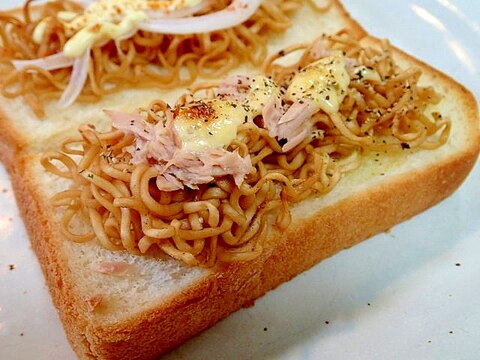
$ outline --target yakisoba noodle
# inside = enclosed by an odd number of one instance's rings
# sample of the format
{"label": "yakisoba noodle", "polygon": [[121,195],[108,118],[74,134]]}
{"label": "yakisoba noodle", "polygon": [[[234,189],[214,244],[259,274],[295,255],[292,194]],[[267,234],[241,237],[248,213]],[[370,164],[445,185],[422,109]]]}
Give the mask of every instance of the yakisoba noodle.
{"label": "yakisoba noodle", "polygon": [[[74,181],[71,188],[54,196],[53,201],[54,206],[67,208],[62,217],[62,231],[69,240],[80,242],[89,241],[96,238],[101,245],[109,249],[125,249],[136,254],[142,254],[157,248],[172,257],[193,265],[211,266],[217,261],[246,261],[258,256],[272,226],[285,230],[291,220],[289,206],[310,196],[318,196],[331,190],[340,180],[343,173],[360,165],[362,154],[374,151],[404,151],[408,148],[435,148],[446,142],[451,124],[438,113],[426,114],[427,106],[439,102],[439,95],[431,88],[417,85],[420,71],[415,69],[402,70],[394,65],[388,42],[383,43],[382,49],[363,48],[352,36],[342,33],[330,37],[324,37],[311,45],[299,45],[284,50],[267,60],[263,68],[279,85],[287,86],[296,72],[326,52],[342,51],[356,67],[351,69],[351,81],[338,113],[330,115],[320,110],[313,117],[315,124],[311,134],[292,150],[286,153],[282,152],[280,141],[269,136],[260,116],[239,126],[237,136],[228,148],[237,150],[241,156],[250,155],[253,169],[238,188],[230,176],[215,179],[212,183],[200,185],[198,190],[159,191],[154,181],[159,172],[150,164],[132,165],[124,147],[134,142],[134,136],[115,129],[107,133],[100,133],[85,124],[80,130],[81,137],[65,140],[60,152],[45,154],[41,162],[51,172]],[[215,97],[215,84],[199,85],[178,101],[182,104],[200,96]],[[143,111],[148,122],[155,122],[168,107],[163,101],[156,101]],[[303,52],[299,61],[290,66],[281,66],[277,60],[296,50]],[[70,225],[76,221],[88,221],[92,229],[88,234],[73,233]],[[381,81],[365,81],[359,69],[369,69],[380,75]],[[64,166],[56,166],[54,161],[58,161]]]}
{"label": "yakisoba noodle", "polygon": [[[203,34],[183,35],[168,35],[138,31],[133,37],[121,41],[118,47],[114,41],[93,48],[91,54],[92,66],[90,66],[87,82],[77,101],[86,102],[96,101],[104,95],[134,86],[143,87],[171,88],[191,84],[198,76],[217,78],[239,63],[246,61],[259,65],[266,56],[267,35],[272,32],[281,32],[290,26],[290,14],[301,6],[302,0],[273,0],[263,1],[259,9],[248,21],[235,27]],[[50,2],[41,7],[40,14],[31,14],[30,0],[24,6],[24,20],[10,15],[0,14],[0,82],[1,94],[9,99],[22,96],[38,116],[43,116],[45,103],[50,100],[58,99],[67,85],[72,71],[71,67],[50,71],[34,66],[29,66],[21,70],[14,70],[11,64],[11,60],[40,58],[60,52],[68,39],[63,26],[55,16],[59,11],[66,10],[70,11],[79,10],[79,6],[69,1],[60,1]],[[40,44],[34,43],[32,39],[33,31],[40,20],[51,16]],[[227,7],[229,0],[213,1],[213,11]]]}

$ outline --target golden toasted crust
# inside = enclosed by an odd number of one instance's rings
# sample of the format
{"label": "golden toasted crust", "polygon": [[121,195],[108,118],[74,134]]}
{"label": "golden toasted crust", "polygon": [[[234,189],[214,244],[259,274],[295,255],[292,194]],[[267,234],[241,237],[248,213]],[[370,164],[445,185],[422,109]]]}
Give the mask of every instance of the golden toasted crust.
{"label": "golden toasted crust", "polygon": [[[120,323],[105,325],[91,320],[81,294],[77,293],[73,285],[75,281],[59,244],[62,240],[52,221],[53,213],[38,191],[38,185],[32,177],[31,159],[21,154],[22,144],[17,135],[8,128],[9,120],[0,118],[1,137],[6,151],[1,157],[9,166],[17,199],[34,248],[46,277],[55,305],[58,309],[70,342],[79,356],[86,359],[148,359],[169,351],[239,308],[250,305],[259,297],[322,260],[373,235],[386,230],[437,203],[449,195],[462,183],[477,159],[479,148],[479,124],[477,104],[472,95],[464,88],[443,74],[397,50],[396,56],[420,67],[440,86],[449,87],[460,104],[467,129],[471,136],[466,144],[458,151],[447,158],[408,174],[393,176],[359,192],[354,193],[328,206],[312,211],[311,215],[295,221],[286,233],[273,233],[260,257],[250,262],[219,265],[209,276],[158,306],[140,313]],[[359,36],[365,35],[364,30],[350,18],[347,12],[338,4],[346,20]],[[367,36],[364,41],[376,45],[379,41]]]}
{"label": "golden toasted crust", "polygon": [[0,161],[6,166],[7,170],[11,173],[13,164],[15,163],[16,157],[20,154],[22,150],[25,146],[25,140],[21,134],[11,125],[11,119],[6,115],[4,111],[0,107]]}

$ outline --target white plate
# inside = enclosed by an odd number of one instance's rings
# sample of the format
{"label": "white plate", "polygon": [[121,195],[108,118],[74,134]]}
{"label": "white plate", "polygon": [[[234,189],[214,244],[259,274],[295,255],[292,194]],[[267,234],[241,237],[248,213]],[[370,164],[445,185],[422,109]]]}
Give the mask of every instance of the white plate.
{"label": "white plate", "polygon": [[[477,359],[480,355],[480,204],[480,169],[478,164],[461,189],[444,202],[409,221],[394,228],[390,233],[377,236],[324,262],[257,301],[254,307],[239,311],[170,354],[167,359],[449,359]],[[53,307],[40,270],[25,233],[5,170],[0,168],[0,359],[71,359],[75,357],[67,342],[57,315]],[[372,34],[390,39],[395,44],[449,74],[467,86],[480,99],[480,80],[478,62],[480,58],[480,6],[477,1],[421,0],[404,1],[344,0],[345,5],[356,19]],[[2,0],[0,7],[6,8],[20,4],[21,0]],[[10,264],[15,264],[15,270],[9,270]]]}

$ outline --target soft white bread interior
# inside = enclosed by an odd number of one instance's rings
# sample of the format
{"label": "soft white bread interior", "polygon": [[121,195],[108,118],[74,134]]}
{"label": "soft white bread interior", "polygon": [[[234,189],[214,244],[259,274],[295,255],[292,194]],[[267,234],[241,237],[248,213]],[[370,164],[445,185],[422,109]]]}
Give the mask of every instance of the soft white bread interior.
{"label": "soft white bread interior", "polygon": [[[48,204],[49,197],[69,184],[45,172],[39,163],[39,151],[58,145],[60,138],[75,131],[79,123],[92,120],[89,116],[99,110],[72,107],[71,112],[74,123],[60,130],[56,115],[41,123],[24,113],[34,134],[19,135],[25,123],[13,125],[12,117],[4,117],[2,121],[12,139],[7,149],[16,149],[4,158],[11,171],[12,180],[26,225],[48,281],[54,302],[59,310],[71,344],[81,358],[150,358],[174,347],[242,306],[247,306],[264,293],[327,257],[411,217],[441,200],[453,192],[465,178],[476,160],[479,149],[479,122],[476,101],[467,90],[444,75],[399,51],[395,51],[396,60],[407,66],[414,65],[423,68],[422,83],[432,85],[445,97],[437,109],[452,120],[451,134],[447,144],[433,151],[418,151],[406,150],[399,154],[373,154],[363,158],[361,167],[347,174],[330,194],[306,200],[292,208],[293,222],[286,233],[272,233],[261,256],[252,262],[221,265],[214,269],[190,268],[173,260],[132,256],[122,252],[110,252],[92,244],[74,244],[63,239],[54,220],[58,216]],[[131,271],[123,277],[101,274],[91,270],[92,265],[105,260],[122,260],[133,264]],[[135,92],[144,104],[146,95],[140,91],[129,91],[105,100],[110,102],[100,106],[129,110],[124,98],[132,99]],[[329,32],[345,26],[356,26],[340,13],[325,22],[327,29],[311,27],[312,38],[320,32]],[[1,105],[4,112],[25,111],[22,106],[6,102]],[[377,45],[379,40],[365,37],[364,44]],[[92,302],[101,298],[101,304],[92,311]],[[158,92],[150,96],[158,97]]]}

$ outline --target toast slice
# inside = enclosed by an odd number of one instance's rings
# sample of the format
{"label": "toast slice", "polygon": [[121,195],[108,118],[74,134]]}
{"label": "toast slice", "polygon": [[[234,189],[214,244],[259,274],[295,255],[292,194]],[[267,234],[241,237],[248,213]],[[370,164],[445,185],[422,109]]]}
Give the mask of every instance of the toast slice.
{"label": "toast slice", "polygon": [[[223,265],[216,269],[189,268],[174,261],[135,257],[122,253],[105,251],[93,245],[78,245],[63,241],[51,219],[57,216],[47,204],[50,195],[67,186],[43,171],[39,164],[36,151],[16,154],[11,173],[12,179],[33,244],[46,274],[55,304],[59,310],[70,340],[79,355],[85,358],[147,358],[174,347],[200,330],[211,325],[239,307],[248,305],[256,298],[323,259],[372,235],[385,230],[425,209],[446,197],[459,186],[475,162],[478,152],[478,113],[475,100],[465,89],[440,73],[396,50],[396,59],[406,64],[414,63],[422,68],[425,83],[434,85],[438,91],[449,96],[440,106],[442,112],[452,118],[452,130],[448,144],[434,151],[406,152],[400,155],[365,158],[363,166],[347,175],[332,192],[319,198],[304,201],[293,209],[294,221],[287,232],[274,235],[261,256],[252,262]],[[84,270],[99,260],[120,260],[134,263],[136,274],[123,278],[103,276]],[[92,313],[90,306],[101,291],[109,305]],[[376,45],[379,41],[366,36],[364,44]]]}
{"label": "toast slice", "polygon": [[[410,152],[366,157],[361,167],[347,174],[330,194],[302,201],[292,209],[293,222],[286,232],[273,234],[260,257],[250,262],[225,264],[213,269],[189,268],[175,261],[133,256],[122,252],[110,252],[92,244],[81,245],[64,241],[51,219],[57,216],[48,205],[48,198],[67,185],[42,170],[37,157],[31,155],[21,156],[12,174],[12,180],[34,247],[46,274],[55,304],[58,308],[70,340],[80,357],[107,358],[146,358],[169,350],[241,307],[250,305],[258,297],[320,261],[373,235],[386,230],[437,203],[452,193],[462,182],[474,164],[478,154],[478,115],[475,101],[465,89],[437,71],[395,49],[396,59],[406,64],[414,64],[422,68],[425,84],[434,84],[438,91],[448,95],[438,109],[453,120],[449,142],[436,150]],[[134,265],[136,274],[130,277],[116,277],[100,275],[90,270],[98,261],[125,261]],[[105,299],[104,305],[92,313],[91,305],[99,294]],[[367,36],[362,42],[369,45],[376,45],[378,40]]]}

